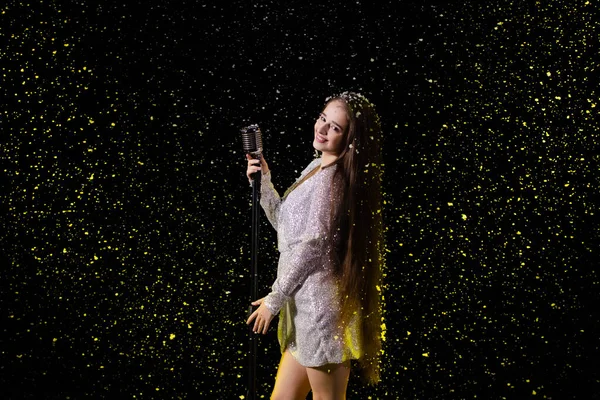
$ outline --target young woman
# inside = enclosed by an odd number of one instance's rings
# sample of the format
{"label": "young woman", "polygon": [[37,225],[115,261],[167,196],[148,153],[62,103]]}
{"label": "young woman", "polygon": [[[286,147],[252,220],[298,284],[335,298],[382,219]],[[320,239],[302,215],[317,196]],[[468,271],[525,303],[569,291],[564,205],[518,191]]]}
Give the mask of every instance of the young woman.
{"label": "young woman", "polygon": [[282,355],[271,399],[305,399],[311,389],[314,399],[345,399],[351,360],[356,360],[365,381],[376,384],[379,380],[379,358],[381,351],[381,332],[380,283],[384,252],[381,207],[381,177],[382,171],[380,122],[373,105],[362,95],[351,92],[345,92],[328,100],[315,122],[313,146],[322,155],[307,166],[281,199],[271,182],[271,174],[266,161],[248,158],[247,177],[259,171],[262,175],[261,204],[270,222],[277,231],[280,256],[276,279],[268,296],[251,303],[257,308],[247,320],[256,333],[266,333],[274,316],[279,314],[278,334]]}

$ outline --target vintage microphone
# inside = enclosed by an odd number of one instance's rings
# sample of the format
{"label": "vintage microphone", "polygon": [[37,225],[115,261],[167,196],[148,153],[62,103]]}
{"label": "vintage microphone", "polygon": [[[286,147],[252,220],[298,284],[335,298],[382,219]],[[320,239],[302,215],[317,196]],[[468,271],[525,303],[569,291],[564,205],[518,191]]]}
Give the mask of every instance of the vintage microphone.
{"label": "vintage microphone", "polygon": [[[252,174],[252,228],[251,239],[252,243],[251,248],[251,301],[258,300],[258,241],[259,235],[260,197],[261,171]],[[251,125],[241,129],[244,153],[249,154],[254,159],[260,159],[262,152],[262,135],[258,125]],[[250,349],[249,362],[248,389],[246,399],[256,400],[256,369],[257,347],[257,335],[252,332],[252,325],[250,325],[249,335],[250,335],[249,345]],[[252,312],[252,305],[249,305],[248,318]]]}

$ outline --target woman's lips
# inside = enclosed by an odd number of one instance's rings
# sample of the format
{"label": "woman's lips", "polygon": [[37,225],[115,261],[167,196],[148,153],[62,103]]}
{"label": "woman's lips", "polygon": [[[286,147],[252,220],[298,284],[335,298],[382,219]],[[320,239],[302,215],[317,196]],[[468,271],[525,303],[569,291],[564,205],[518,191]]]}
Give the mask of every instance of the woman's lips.
{"label": "woman's lips", "polygon": [[316,141],[320,143],[325,143],[327,140],[323,137],[320,135],[318,133],[315,137]]}

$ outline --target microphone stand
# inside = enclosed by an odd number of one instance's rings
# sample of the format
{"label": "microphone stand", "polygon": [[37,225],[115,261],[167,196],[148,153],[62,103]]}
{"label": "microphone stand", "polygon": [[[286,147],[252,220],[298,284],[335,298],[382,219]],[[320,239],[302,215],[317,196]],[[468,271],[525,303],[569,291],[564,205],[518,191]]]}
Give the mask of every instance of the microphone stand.
{"label": "microphone stand", "polygon": [[[251,248],[251,301],[258,300],[258,255],[260,203],[261,170],[253,174],[252,187],[252,228],[251,239],[252,243]],[[252,325],[250,325],[249,336],[250,334],[249,346],[250,350],[249,365],[249,372],[248,391],[246,399],[252,400],[256,400],[256,379],[257,341],[257,335],[252,330]],[[252,313],[252,305],[250,305],[248,316]],[[253,154],[252,157],[256,159],[261,157]]]}

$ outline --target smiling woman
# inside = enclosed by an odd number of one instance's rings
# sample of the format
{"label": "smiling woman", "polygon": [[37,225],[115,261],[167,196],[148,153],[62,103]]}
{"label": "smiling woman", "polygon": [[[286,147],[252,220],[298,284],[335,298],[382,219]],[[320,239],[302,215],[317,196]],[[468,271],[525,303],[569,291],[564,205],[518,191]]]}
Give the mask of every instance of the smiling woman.
{"label": "smiling woman", "polygon": [[341,152],[341,148],[344,134],[348,124],[348,116],[345,105],[340,101],[331,101],[320,114],[314,126],[315,134],[315,138],[313,144],[314,148],[322,153],[323,162],[326,164],[333,162]]}
{"label": "smiling woman", "polygon": [[256,333],[266,333],[274,316],[279,314],[278,335],[282,356],[271,399],[302,399],[312,390],[314,399],[341,399],[345,397],[352,359],[356,361],[365,381],[376,384],[379,380],[379,357],[381,350],[380,278],[383,261],[383,235],[381,215],[381,131],[379,119],[372,104],[363,96],[352,92],[345,92],[328,100],[315,123],[313,147],[322,154],[305,168],[298,179],[282,198],[274,188],[266,159],[254,160],[248,157],[247,177],[258,171],[262,172],[261,203],[270,222],[277,231],[280,256],[276,279],[268,296],[251,303],[258,307],[247,321]]}

